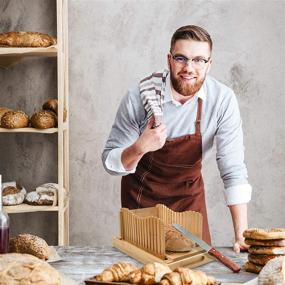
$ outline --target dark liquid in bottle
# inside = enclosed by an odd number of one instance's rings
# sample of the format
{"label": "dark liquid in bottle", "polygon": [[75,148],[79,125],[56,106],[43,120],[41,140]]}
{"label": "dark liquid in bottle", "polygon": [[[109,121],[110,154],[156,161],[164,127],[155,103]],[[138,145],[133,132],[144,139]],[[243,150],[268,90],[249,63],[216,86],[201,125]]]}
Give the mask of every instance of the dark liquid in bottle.
{"label": "dark liquid in bottle", "polygon": [[4,253],[8,253],[9,247],[9,228],[7,227],[3,228],[0,228],[0,254]]}

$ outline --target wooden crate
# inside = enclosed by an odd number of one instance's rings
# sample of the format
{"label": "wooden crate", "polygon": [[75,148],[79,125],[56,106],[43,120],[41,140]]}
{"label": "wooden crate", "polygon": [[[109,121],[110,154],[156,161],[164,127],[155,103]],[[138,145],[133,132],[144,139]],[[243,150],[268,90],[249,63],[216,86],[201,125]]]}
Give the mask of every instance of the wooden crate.
{"label": "wooden crate", "polygon": [[120,211],[120,238],[113,238],[113,246],[130,256],[143,263],[154,262],[154,261],[167,264],[172,269],[181,266],[189,267],[193,268],[209,262],[213,260],[204,250],[197,246],[193,248],[190,252],[167,252],[165,248],[165,225],[175,223],[179,224],[195,235],[201,238],[202,236],[202,214],[193,211],[175,212],[163,205],[159,204],[154,207],[131,210],[123,207]]}

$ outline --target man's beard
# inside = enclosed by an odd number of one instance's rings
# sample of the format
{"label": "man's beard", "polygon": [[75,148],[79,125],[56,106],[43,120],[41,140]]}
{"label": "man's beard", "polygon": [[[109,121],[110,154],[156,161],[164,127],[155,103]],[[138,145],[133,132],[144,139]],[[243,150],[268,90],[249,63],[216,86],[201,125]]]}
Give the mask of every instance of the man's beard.
{"label": "man's beard", "polygon": [[205,80],[205,77],[199,80],[198,80],[193,84],[188,84],[184,82],[183,81],[182,79],[174,77],[172,72],[170,70],[170,77],[172,85],[175,91],[184,96],[193,96],[199,91]]}

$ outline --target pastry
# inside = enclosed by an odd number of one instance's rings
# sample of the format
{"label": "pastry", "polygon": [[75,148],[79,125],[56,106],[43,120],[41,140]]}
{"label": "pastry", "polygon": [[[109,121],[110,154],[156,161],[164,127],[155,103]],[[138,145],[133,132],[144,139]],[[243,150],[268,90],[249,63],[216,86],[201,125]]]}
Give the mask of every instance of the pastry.
{"label": "pastry", "polygon": [[44,111],[40,111],[33,114],[31,118],[31,126],[38,129],[42,129],[53,128],[57,126],[57,118],[56,114],[51,111],[45,110]]}
{"label": "pastry", "polygon": [[37,285],[59,285],[61,284],[59,272],[51,266],[46,262],[28,254],[10,253],[0,255],[0,285],[18,285],[22,284]]}
{"label": "pastry", "polygon": [[29,123],[29,118],[24,112],[20,111],[7,111],[9,112],[5,112],[1,119],[1,127],[9,129],[22,128],[28,127]]}
{"label": "pastry", "polygon": [[37,236],[29,234],[19,234],[19,235],[15,237],[10,239],[10,243],[9,244],[10,248],[10,252],[23,253],[31,254],[32,255],[44,260],[47,260],[50,256],[51,252],[49,247],[45,240]]}
{"label": "pastry", "polygon": [[37,187],[35,191],[32,191],[27,194],[25,200],[27,204],[34,205],[57,205],[58,195],[58,184],[54,183],[47,183]]}
{"label": "pastry", "polygon": [[276,228],[268,229],[250,228],[252,229],[248,229],[243,232],[243,236],[246,238],[261,240],[270,240],[281,239],[285,239],[285,228]]}
{"label": "pastry", "polygon": [[139,269],[130,263],[124,262],[118,262],[107,268],[100,274],[94,277],[98,281],[113,282],[113,281],[117,282],[121,282],[128,281],[129,279],[129,274],[133,271]]}
{"label": "pastry", "polygon": [[7,182],[2,184],[2,197],[3,205],[7,206],[16,205],[23,203],[24,199],[25,199],[26,191],[25,189],[14,182]]}
{"label": "pastry", "polygon": [[[42,107],[43,110],[49,110],[53,112],[57,115],[58,115],[58,100],[56,99],[50,99],[44,103]],[[64,109],[63,116],[63,120],[66,121],[67,113],[66,109]]]}
{"label": "pastry", "polygon": [[19,47],[46,47],[57,44],[56,43],[56,39],[52,37],[47,34],[36,32],[25,32],[19,31],[21,32],[11,32],[1,33],[0,36],[0,46]]}
{"label": "pastry", "polygon": [[165,237],[165,247],[167,251],[182,252],[189,251],[196,245],[193,242],[185,237],[171,226],[166,226]]}
{"label": "pastry", "polygon": [[285,255],[285,247],[270,247],[254,246],[250,246],[248,250],[249,253],[254,254],[261,254],[278,255]]}
{"label": "pastry", "polygon": [[245,243],[249,245],[264,246],[269,246],[269,247],[273,246],[284,247],[285,245],[285,239],[266,240],[261,240],[245,238]]}
{"label": "pastry", "polygon": [[161,278],[167,273],[169,273],[173,271],[166,265],[161,263],[155,262],[151,263],[149,263],[143,266],[142,268],[132,272],[129,277],[129,282],[135,284],[151,285],[160,282]]}
{"label": "pastry", "polygon": [[253,263],[259,265],[264,265],[270,260],[278,256],[281,256],[279,255],[271,255],[249,254],[248,256],[248,260]]}
{"label": "pastry", "polygon": [[276,257],[268,262],[263,268],[260,273],[258,277],[258,285],[284,285],[285,283],[285,257]]}
{"label": "pastry", "polygon": [[263,266],[262,265],[258,265],[250,262],[249,261],[245,263],[244,266],[245,271],[254,273],[258,273],[262,270]]}
{"label": "pastry", "polygon": [[213,285],[218,283],[215,279],[215,278],[211,276],[207,276],[204,272],[198,271],[194,271],[188,268],[185,268],[181,267],[176,269],[173,272],[165,274],[162,278],[160,282],[160,285],[207,285]]}

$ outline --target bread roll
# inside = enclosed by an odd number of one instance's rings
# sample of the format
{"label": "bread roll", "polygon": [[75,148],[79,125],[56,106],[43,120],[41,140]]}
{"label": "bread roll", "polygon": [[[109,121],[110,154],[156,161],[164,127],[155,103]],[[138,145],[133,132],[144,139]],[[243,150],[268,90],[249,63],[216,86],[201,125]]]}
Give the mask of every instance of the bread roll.
{"label": "bread roll", "polygon": [[31,123],[32,127],[39,129],[42,129],[53,128],[57,126],[57,119],[56,114],[50,111],[44,110],[45,111],[40,111],[33,114],[31,118]]}
{"label": "bread roll", "polygon": [[7,111],[9,112],[5,112],[1,119],[1,127],[9,129],[22,128],[28,127],[29,123],[29,118],[24,112],[20,111]]}
{"label": "bread roll", "polygon": [[61,284],[59,272],[51,266],[46,262],[28,254],[10,253],[0,255],[0,285],[18,285],[22,284],[33,285],[59,285]]}
{"label": "bread roll", "polygon": [[10,111],[12,110],[5,107],[0,107],[0,128],[1,126],[1,119],[4,114],[9,111]]}
{"label": "bread roll", "polygon": [[[58,100],[56,99],[50,99],[44,103],[42,107],[43,110],[48,110],[53,111],[57,116],[58,114]],[[63,116],[63,120],[66,121],[67,113],[66,109],[64,109]]]}
{"label": "bread roll", "polygon": [[14,238],[10,238],[10,252],[23,253],[31,254],[32,255],[44,260],[47,260],[50,256],[51,252],[49,247],[45,240],[37,236],[29,234],[20,234]]}
{"label": "bread roll", "polygon": [[285,228],[276,228],[268,229],[250,228],[252,229],[248,229],[243,232],[243,236],[246,238],[252,239],[263,240],[270,240],[281,239],[285,239]]}
{"label": "bread roll", "polygon": [[3,201],[3,205],[7,206],[16,205],[23,203],[24,200],[26,195],[26,190],[22,187],[13,182],[9,183],[2,183],[5,185],[1,187],[3,192],[2,191],[3,198],[2,196]]}
{"label": "bread roll", "polygon": [[20,31],[22,32],[11,32],[1,33],[0,36],[0,46],[19,47],[46,47],[57,44],[56,43],[56,39],[52,37],[47,34],[36,32],[24,32]]}

